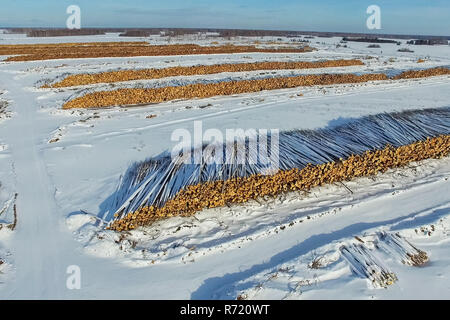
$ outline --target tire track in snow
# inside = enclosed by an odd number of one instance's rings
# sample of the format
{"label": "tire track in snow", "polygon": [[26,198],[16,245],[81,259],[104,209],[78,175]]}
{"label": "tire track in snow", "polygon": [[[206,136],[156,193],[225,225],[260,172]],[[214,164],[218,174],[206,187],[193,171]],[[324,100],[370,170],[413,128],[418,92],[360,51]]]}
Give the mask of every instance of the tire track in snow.
{"label": "tire track in snow", "polygon": [[39,120],[37,116],[37,107],[32,96],[25,93],[22,86],[17,81],[10,81],[8,85],[8,96],[11,100],[11,106],[15,112],[15,117],[4,126],[4,130],[9,133],[6,140],[9,145],[15,169],[15,174],[18,197],[17,202],[18,222],[15,236],[12,242],[16,271],[16,278],[9,284],[12,288],[13,295],[33,299],[48,297],[60,297],[60,291],[65,285],[65,271],[60,265],[57,258],[60,240],[58,225],[56,218],[56,208],[44,162],[39,149]]}

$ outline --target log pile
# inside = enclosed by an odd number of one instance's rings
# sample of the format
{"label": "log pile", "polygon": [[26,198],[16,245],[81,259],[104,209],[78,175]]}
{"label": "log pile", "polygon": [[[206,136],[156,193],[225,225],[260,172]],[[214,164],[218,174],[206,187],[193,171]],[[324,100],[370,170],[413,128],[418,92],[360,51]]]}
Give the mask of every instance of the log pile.
{"label": "log pile", "polygon": [[404,72],[392,78],[396,80],[401,79],[407,79],[420,78],[436,76],[446,75],[450,74],[450,69],[445,67],[438,67],[434,68],[421,70],[409,70]]}
{"label": "log pile", "polygon": [[63,109],[82,108],[93,108],[117,106],[146,104],[157,103],[179,99],[184,99],[203,98],[222,95],[229,95],[287,88],[291,88],[303,86],[326,85],[349,83],[359,83],[378,80],[386,80],[389,78],[384,74],[366,74],[362,75],[348,74],[320,74],[318,75],[307,75],[292,77],[271,78],[265,79],[233,81],[205,84],[194,84],[172,87],[152,88],[148,89],[144,88],[133,88],[119,89],[111,91],[100,91],[87,94],[69,101],[63,105]]}
{"label": "log pile", "polygon": [[450,69],[439,67],[425,70],[416,70],[406,71],[390,79],[386,74],[381,73],[357,75],[349,73],[345,74],[327,74],[305,75],[290,77],[284,77],[250,80],[226,81],[217,83],[201,84],[193,84],[181,86],[156,88],[126,88],[109,91],[100,91],[87,94],[69,101],[63,105],[63,109],[82,108],[93,108],[134,105],[158,103],[180,99],[185,99],[204,98],[223,95],[222,96],[287,88],[292,88],[304,86],[327,85],[357,83],[393,79],[393,80],[417,78],[445,75],[450,74]]}
{"label": "log pile", "polygon": [[175,76],[202,75],[229,72],[239,72],[263,70],[302,69],[352,66],[365,65],[362,61],[357,59],[347,60],[339,59],[341,60],[333,60],[309,62],[263,62],[249,63],[229,64],[207,65],[180,67],[175,67],[156,69],[126,70],[113,71],[90,74],[80,74],[70,75],[60,81],[50,85],[44,85],[43,88],[56,88],[76,86],[103,83],[108,83],[137,80],[152,79],[156,79]]}
{"label": "log pile", "polygon": [[110,57],[125,57],[148,56],[190,55],[201,54],[220,54],[243,53],[255,52],[270,53],[300,53],[313,51],[314,49],[308,46],[296,47],[280,47],[264,48],[252,46],[236,46],[232,45],[212,46],[202,46],[193,44],[151,45],[146,42],[96,42],[92,43],[73,43],[51,44],[15,45],[0,45],[0,55],[16,55],[7,58],[3,61],[31,61],[57,59],[91,58]]}
{"label": "log pile", "polygon": [[226,181],[215,181],[189,186],[181,191],[163,206],[159,208],[154,206],[144,207],[128,214],[121,219],[113,221],[108,228],[117,231],[124,231],[151,224],[155,221],[174,216],[190,216],[204,209],[222,207],[228,204],[240,203],[266,196],[272,197],[284,192],[306,190],[319,186],[336,182],[351,180],[357,177],[375,175],[390,169],[405,166],[412,162],[433,158],[441,158],[450,154],[450,135],[443,135],[432,138],[395,148],[388,145],[384,149],[368,151],[361,155],[354,155],[336,162],[330,162],[318,165],[309,165],[302,169],[280,170],[276,174],[267,176],[259,175],[254,175],[247,177],[230,179]]}

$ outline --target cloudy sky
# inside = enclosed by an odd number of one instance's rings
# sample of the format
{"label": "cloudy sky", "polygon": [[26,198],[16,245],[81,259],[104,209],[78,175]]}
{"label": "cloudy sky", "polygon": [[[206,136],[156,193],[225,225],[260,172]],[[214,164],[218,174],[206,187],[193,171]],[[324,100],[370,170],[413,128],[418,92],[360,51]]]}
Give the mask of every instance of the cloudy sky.
{"label": "cloudy sky", "polygon": [[382,29],[375,31],[383,33],[412,34],[450,35],[450,0],[285,0],[229,0],[225,1],[207,0],[75,0],[0,0],[1,5],[0,18],[0,27],[64,27],[67,18],[66,9],[69,5],[75,4],[81,8],[81,19],[82,27],[195,27],[288,30],[362,32],[374,32],[366,29],[366,10],[369,5],[376,4],[381,8],[381,17]]}

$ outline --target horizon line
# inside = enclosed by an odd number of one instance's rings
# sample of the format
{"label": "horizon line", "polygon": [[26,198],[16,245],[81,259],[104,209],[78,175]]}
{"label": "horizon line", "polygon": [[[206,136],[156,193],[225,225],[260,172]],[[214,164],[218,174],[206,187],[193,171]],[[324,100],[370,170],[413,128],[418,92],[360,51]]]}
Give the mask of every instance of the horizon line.
{"label": "horizon line", "polygon": [[[321,34],[327,33],[338,34],[349,34],[389,36],[418,36],[441,37],[445,38],[450,39],[450,35],[417,34],[395,33],[383,33],[377,30],[372,32],[367,33],[363,32],[347,31],[324,31],[302,30],[274,29],[263,29],[241,28],[231,28],[209,27],[140,27],[112,27],[88,26],[80,29],[67,29],[69,30],[97,29],[104,30],[113,29],[134,30],[157,29],[175,29],[198,30],[206,30],[210,29],[217,30],[236,30],[255,31],[278,32],[312,33]],[[46,29],[63,30],[68,28],[65,27],[34,26],[33,26],[0,26],[0,29]]]}

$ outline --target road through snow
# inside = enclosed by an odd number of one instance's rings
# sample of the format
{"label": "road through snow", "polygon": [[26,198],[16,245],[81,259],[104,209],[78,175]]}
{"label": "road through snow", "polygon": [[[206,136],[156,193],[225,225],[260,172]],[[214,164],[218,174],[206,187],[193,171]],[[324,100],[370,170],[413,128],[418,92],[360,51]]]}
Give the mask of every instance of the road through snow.
{"label": "road through snow", "polygon": [[[7,91],[5,98],[9,100],[11,109],[14,110],[14,119],[3,124],[0,130],[3,139],[9,146],[13,163],[16,193],[18,193],[17,208],[18,223],[13,238],[11,250],[14,256],[15,276],[4,288],[0,288],[0,297],[18,299],[54,299],[88,297],[80,290],[70,290],[66,287],[67,269],[70,265],[87,266],[85,265],[99,266],[99,269],[91,268],[94,279],[97,271],[105,270],[107,266],[94,257],[82,256],[80,244],[75,241],[65,227],[54,196],[56,190],[47,172],[46,165],[43,159],[41,146],[48,135],[50,123],[47,114],[39,112],[37,100],[39,93],[34,93],[22,82],[14,80],[1,84]],[[11,76],[3,74],[2,80]],[[90,268],[82,269],[82,274]]]}
{"label": "road through snow", "polygon": [[30,98],[30,92],[26,92],[22,83],[12,80],[7,85],[8,95],[15,113],[14,120],[6,123],[2,129],[13,134],[8,134],[7,142],[10,148],[14,163],[14,173],[16,178],[18,222],[15,238],[21,241],[14,241],[14,248],[15,262],[17,267],[14,288],[14,295],[20,297],[36,298],[49,297],[59,297],[64,284],[63,277],[64,270],[60,262],[60,251],[64,247],[61,240],[66,238],[59,229],[56,212],[57,208],[53,195],[54,191],[50,189],[51,184],[39,149],[39,140],[43,133],[39,131],[39,120],[35,99]]}

